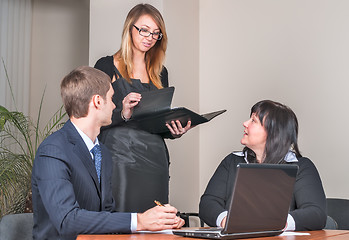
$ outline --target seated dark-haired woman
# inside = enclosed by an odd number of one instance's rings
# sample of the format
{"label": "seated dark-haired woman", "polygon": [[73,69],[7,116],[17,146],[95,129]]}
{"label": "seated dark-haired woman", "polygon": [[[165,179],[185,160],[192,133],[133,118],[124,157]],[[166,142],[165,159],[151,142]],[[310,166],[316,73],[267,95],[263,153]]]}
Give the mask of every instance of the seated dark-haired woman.
{"label": "seated dark-haired woman", "polygon": [[237,167],[238,163],[257,163],[264,164],[268,163],[279,164],[297,164],[299,167],[292,199],[288,216],[286,230],[294,230],[298,231],[307,230],[319,230],[325,227],[327,217],[326,210],[326,199],[319,174],[315,166],[310,159],[303,157],[300,153],[297,142],[298,134],[298,122],[295,114],[290,108],[280,103],[268,100],[264,100],[257,103],[252,107],[250,117],[243,125],[245,128],[241,143],[245,146],[242,152],[234,152],[228,155],[220,164],[211,178],[205,191],[200,200],[199,213],[201,219],[211,226],[225,226],[228,204],[228,198],[231,194],[233,189]]}

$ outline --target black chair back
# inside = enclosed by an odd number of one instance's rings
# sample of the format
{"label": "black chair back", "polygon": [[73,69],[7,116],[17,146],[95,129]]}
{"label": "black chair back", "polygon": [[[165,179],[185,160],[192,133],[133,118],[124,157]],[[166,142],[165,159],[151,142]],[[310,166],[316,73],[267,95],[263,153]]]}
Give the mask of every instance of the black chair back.
{"label": "black chair back", "polygon": [[200,227],[204,227],[204,223],[203,220],[200,219],[198,213],[182,213],[180,212],[176,215],[178,215],[185,221],[185,225],[184,223],[183,227],[191,227],[190,225],[191,219],[189,218],[193,217],[196,217],[200,222]]}
{"label": "black chair back", "polygon": [[331,217],[336,221],[338,225],[338,229],[343,230],[349,230],[349,200],[347,199],[333,198],[328,198],[326,199],[327,203],[327,215]]}

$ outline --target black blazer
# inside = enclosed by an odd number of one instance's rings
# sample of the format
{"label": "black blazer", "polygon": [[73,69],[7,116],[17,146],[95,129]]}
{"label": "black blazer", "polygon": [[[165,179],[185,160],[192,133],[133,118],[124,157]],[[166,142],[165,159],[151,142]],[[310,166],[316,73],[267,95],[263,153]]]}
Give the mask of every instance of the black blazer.
{"label": "black blazer", "polygon": [[[297,176],[289,213],[294,219],[297,231],[306,230],[316,230],[321,229],[325,226],[327,217],[326,210],[326,199],[321,180],[315,165],[307,158],[302,157],[297,160],[299,161],[291,164],[298,164],[299,168]],[[246,163],[244,157],[235,155],[231,153],[222,161],[211,178],[205,191],[201,198],[199,209],[200,218],[206,222],[209,226],[216,226],[216,220],[219,214],[228,209],[230,200],[234,185],[237,168],[238,163]]]}
{"label": "black blazer", "polygon": [[102,157],[101,174],[101,184],[99,184],[96,172],[92,158],[85,143],[75,128],[69,120],[62,128],[44,140],[37,150],[32,173],[32,196],[34,215],[34,222],[33,235],[34,239],[75,239],[78,234],[85,233],[115,233],[119,232],[130,233],[131,213],[120,213],[114,212],[114,201],[111,192],[111,182],[112,166],[111,157],[105,146],[101,144]]}

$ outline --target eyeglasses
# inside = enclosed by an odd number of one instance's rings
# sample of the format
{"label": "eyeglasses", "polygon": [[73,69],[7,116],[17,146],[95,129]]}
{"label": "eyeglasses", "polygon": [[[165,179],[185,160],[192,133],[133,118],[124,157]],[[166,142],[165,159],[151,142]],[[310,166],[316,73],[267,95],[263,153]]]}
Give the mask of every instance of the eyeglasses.
{"label": "eyeglasses", "polygon": [[162,34],[161,32],[153,32],[153,33],[149,31],[148,30],[143,28],[139,28],[134,25],[133,25],[139,33],[141,36],[145,37],[149,37],[151,35],[154,40],[161,40],[163,35]]}

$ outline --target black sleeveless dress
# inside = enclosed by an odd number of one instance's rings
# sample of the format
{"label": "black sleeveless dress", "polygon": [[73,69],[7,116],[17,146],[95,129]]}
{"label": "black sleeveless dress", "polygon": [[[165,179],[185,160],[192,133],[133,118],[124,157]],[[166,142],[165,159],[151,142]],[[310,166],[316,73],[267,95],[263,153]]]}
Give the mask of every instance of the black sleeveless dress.
{"label": "black sleeveless dress", "polygon": [[[112,154],[113,166],[113,174],[112,185],[113,195],[116,202],[116,210],[124,212],[143,212],[155,205],[153,200],[158,200],[164,203],[168,203],[169,187],[169,156],[164,137],[170,137],[170,134],[164,135],[152,134],[139,128],[131,122],[126,122],[121,119],[122,101],[126,95],[131,92],[143,93],[141,92],[157,89],[151,82],[148,84],[143,83],[138,79],[131,79],[132,84],[122,77],[118,70],[114,65],[112,56],[108,56],[97,61],[95,67],[107,73],[111,78],[115,76],[116,80],[112,85],[114,92],[113,102],[117,105],[113,113],[113,120],[110,126],[102,128],[99,137],[99,141],[106,145]],[[164,87],[168,87],[167,72],[165,67],[162,73],[162,82]]]}

